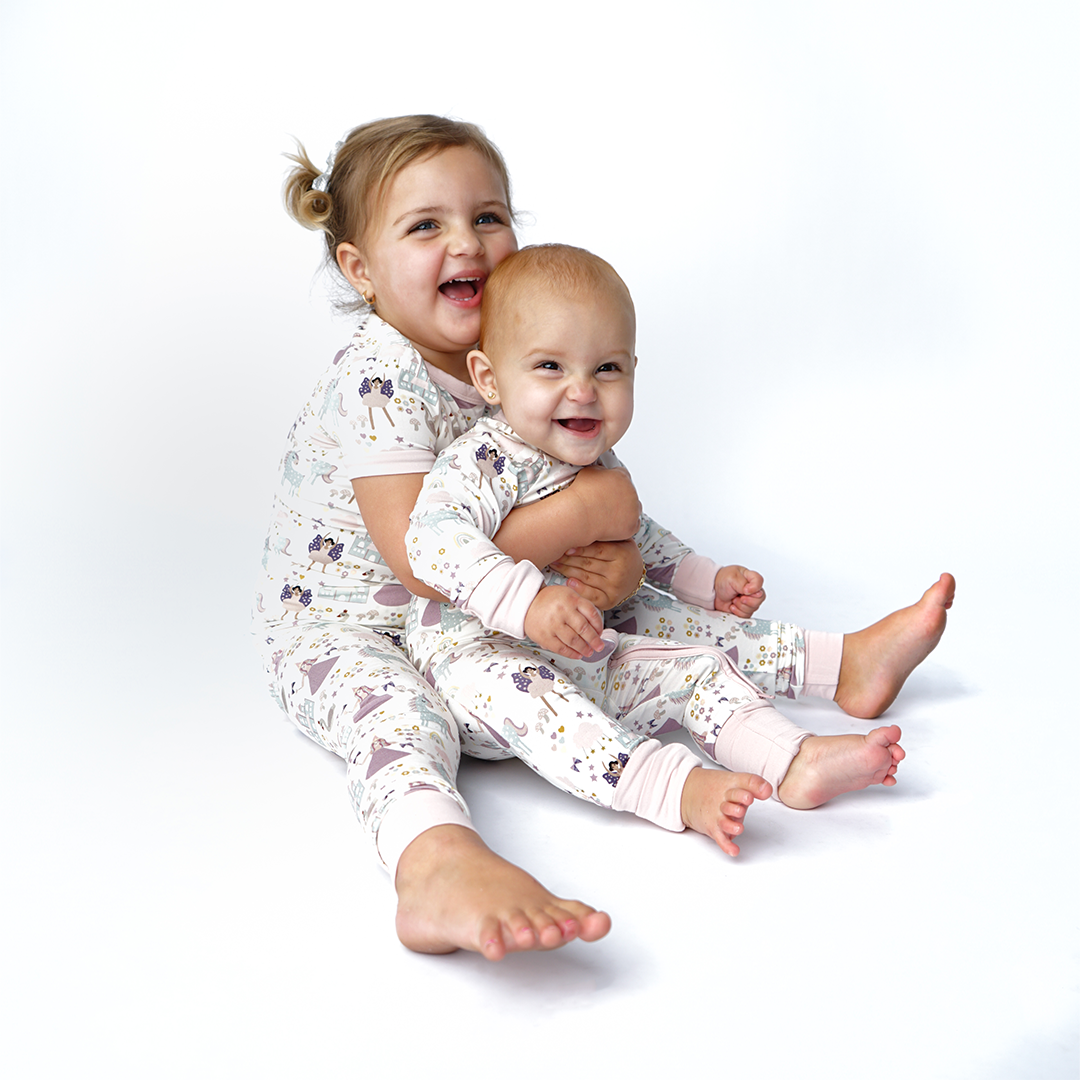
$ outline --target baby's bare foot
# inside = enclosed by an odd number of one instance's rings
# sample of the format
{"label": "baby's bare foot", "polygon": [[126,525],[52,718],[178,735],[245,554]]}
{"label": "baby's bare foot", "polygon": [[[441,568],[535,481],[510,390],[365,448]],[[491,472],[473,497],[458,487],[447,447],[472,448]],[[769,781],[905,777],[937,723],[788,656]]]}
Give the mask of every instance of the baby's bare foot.
{"label": "baby's bare foot", "polygon": [[902,733],[898,726],[877,728],[865,735],[811,736],[803,742],[778,790],[779,799],[791,808],[804,809],[816,807],[843,793],[862,789],[877,783],[887,786],[896,785],[895,772],[905,753],[898,743]]}
{"label": "baby's bare foot", "polygon": [[753,801],[770,798],[772,786],[760,776],[696,767],[690,771],[683,789],[681,807],[683,823],[688,827],[713,839],[723,851],[732,856],[738,855],[740,849],[731,839],[743,831],[743,820],[747,809]]}
{"label": "baby's bare foot", "polygon": [[946,572],[924,594],[916,604],[893,613],[864,630],[844,636],[843,653],[838,685],[834,700],[847,714],[870,720],[882,714],[895,699],[906,679],[936,646],[945,628],[947,611],[952,605],[955,592],[955,578]]}
{"label": "baby's bare foot", "polygon": [[479,952],[489,960],[501,960],[507,952],[555,949],[577,938],[595,942],[610,930],[610,916],[580,902],[558,899],[528,874],[491,851],[474,831],[457,825],[443,825],[425,831],[408,846],[399,861],[395,883],[398,895],[397,932],[402,943],[415,952],[447,953],[462,949]]}

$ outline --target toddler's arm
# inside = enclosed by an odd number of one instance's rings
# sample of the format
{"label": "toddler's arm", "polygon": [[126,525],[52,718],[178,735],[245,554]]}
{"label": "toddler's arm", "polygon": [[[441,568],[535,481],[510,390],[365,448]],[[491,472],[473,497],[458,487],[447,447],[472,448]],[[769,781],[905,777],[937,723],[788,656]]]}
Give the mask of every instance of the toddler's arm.
{"label": "toddler's arm", "polygon": [[412,572],[405,545],[405,537],[411,513],[424,483],[425,476],[422,472],[358,478],[351,481],[360,515],[377,550],[402,585],[414,595],[422,598],[445,601],[447,597],[415,576]]}
{"label": "toddler's arm", "polygon": [[[626,535],[633,535],[641,511],[636,492],[625,469],[590,468],[583,470],[569,487],[538,502],[511,510],[494,538],[496,546],[516,562],[529,562],[538,567],[547,566],[570,548],[600,540],[623,539],[610,534],[623,532],[632,518],[633,524]],[[401,583],[415,596],[445,601],[447,597],[413,574],[404,542],[409,519],[425,481],[425,473],[412,473],[358,478],[352,484],[360,514],[379,553]],[[640,559],[635,545],[618,545],[624,550],[610,554],[607,567],[596,567],[584,593],[587,599],[611,606],[628,593],[640,577]],[[585,473],[590,474],[575,492]]]}
{"label": "toddler's arm", "polygon": [[493,538],[498,547],[517,561],[525,559],[540,567],[552,565],[569,550],[600,542],[624,541],[633,537],[639,528],[641,509],[637,494],[626,469],[589,466],[581,470],[568,487],[536,502],[512,509]]}

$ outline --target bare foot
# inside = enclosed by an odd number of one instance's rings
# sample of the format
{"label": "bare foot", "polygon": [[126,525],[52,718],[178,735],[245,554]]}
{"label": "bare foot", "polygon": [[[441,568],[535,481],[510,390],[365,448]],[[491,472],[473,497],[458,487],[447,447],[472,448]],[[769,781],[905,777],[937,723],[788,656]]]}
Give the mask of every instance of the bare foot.
{"label": "bare foot", "polygon": [[848,715],[871,720],[881,715],[895,699],[907,678],[936,646],[945,628],[947,611],[952,605],[955,592],[955,580],[951,574],[943,573],[916,604],[893,613],[862,631],[844,635],[843,651],[838,686],[834,699]]}
{"label": "bare foot", "polygon": [[682,793],[681,811],[684,825],[713,839],[723,851],[732,856],[738,855],[740,849],[731,838],[740,834],[744,827],[742,823],[746,810],[754,801],[768,799],[772,793],[772,786],[760,776],[696,767],[689,772]]}
{"label": "bare foot", "polygon": [[863,789],[873,784],[896,785],[895,772],[905,753],[899,744],[901,733],[899,726],[893,725],[876,729],[865,735],[812,736],[803,742],[778,790],[779,799],[791,808],[804,809],[816,807],[843,793]]}
{"label": "bare foot", "polygon": [[425,831],[408,846],[399,860],[395,884],[398,896],[396,927],[400,941],[411,950],[426,953],[447,953],[462,949],[479,952],[489,960],[501,960],[507,952],[555,949],[577,938],[594,942],[610,931],[610,916],[580,902],[558,899],[528,874],[491,851],[474,831],[457,825],[441,825]]}

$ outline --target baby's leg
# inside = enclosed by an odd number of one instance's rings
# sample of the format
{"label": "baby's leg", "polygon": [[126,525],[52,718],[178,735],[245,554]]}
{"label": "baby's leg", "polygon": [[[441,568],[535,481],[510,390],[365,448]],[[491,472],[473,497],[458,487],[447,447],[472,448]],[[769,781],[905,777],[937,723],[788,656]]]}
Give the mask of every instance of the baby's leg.
{"label": "baby's leg", "polygon": [[[704,610],[647,587],[606,616],[607,625],[619,631],[678,644],[715,646],[726,652],[740,670],[757,685],[777,697],[822,696],[821,686],[831,684],[828,695],[848,714],[869,720],[882,714],[894,700],[910,673],[934,650],[945,628],[947,610],[953,605],[956,579],[946,573],[912,606],[898,610],[864,630],[842,636],[842,657],[834,672],[812,672],[808,663],[808,646],[818,633],[784,622],[761,619],[741,620],[725,613]],[[817,653],[827,661],[833,635],[821,634]]]}
{"label": "baby's leg", "polygon": [[[807,634],[801,627],[788,623],[763,619],[742,619],[730,614],[703,609],[646,586],[621,606],[605,615],[606,625],[622,633],[679,646],[718,648],[725,653],[742,674],[768,693],[793,699],[806,693],[808,681],[816,677],[807,670]],[[832,672],[831,681],[835,686],[838,673]]]}
{"label": "baby's leg", "polygon": [[398,883],[398,935],[413,950],[443,952],[465,947],[497,960],[509,950],[556,947],[578,937],[593,941],[607,932],[611,920],[586,905],[553,897],[528,875],[491,853],[473,830],[465,804],[455,786],[460,751],[457,726],[438,693],[428,685],[387,637],[365,629],[311,622],[278,634],[268,664],[275,695],[303,732],[347,761],[347,781],[354,808],[384,864]]}
{"label": "baby's leg", "polygon": [[[662,745],[643,730],[632,731],[601,709],[567,677],[581,666],[537,651],[524,643],[493,639],[476,646],[458,648],[450,658],[435,662],[433,675],[460,724],[464,753],[479,756],[499,756],[502,748],[508,749],[556,787],[598,805],[633,814],[675,832],[688,826],[713,838],[729,855],[739,853],[731,838],[741,832],[746,809],[755,799],[768,798],[772,788],[761,777],[702,769],[694,753],[681,744]],[[602,684],[605,675],[593,673]]]}
{"label": "baby's leg", "polygon": [[493,758],[516,756],[547,781],[580,799],[611,808],[613,792],[632,753],[645,738],[612,721],[559,666],[575,667],[573,662],[547,654],[528,643],[503,636],[461,645],[451,653],[438,656],[429,673],[457,721],[463,752],[472,757]]}
{"label": "baby's leg", "polygon": [[834,700],[845,712],[857,717],[871,719],[881,715],[894,700],[909,675],[935,648],[945,629],[947,611],[952,605],[955,593],[955,578],[946,572],[927,590],[916,604],[896,611],[864,630],[844,635],[843,656],[839,673],[839,681]]}
{"label": "baby's leg", "polygon": [[866,735],[812,736],[803,742],[778,790],[779,800],[796,809],[809,809],[820,805],[841,794],[879,784],[893,787],[898,764],[906,756],[899,743],[901,732],[899,727],[894,725],[875,729]]}
{"label": "baby's leg", "polygon": [[755,800],[769,798],[772,786],[760,776],[702,767],[694,753],[680,743],[663,744],[650,738],[635,749],[621,777],[613,802],[613,809],[632,812],[676,832],[688,827],[711,838],[729,855],[738,855],[739,848],[733,839],[743,831],[743,821],[747,810]]}
{"label": "baby's leg", "polygon": [[904,756],[898,727],[879,728],[865,736],[815,736],[793,724],[766,701],[760,691],[736,671],[726,655],[714,650],[695,651],[675,646],[649,648],[645,642],[624,652],[612,679],[612,692],[622,721],[635,730],[655,730],[664,717],[681,722],[704,752],[733,772],[760,776],[778,799],[795,808],[811,808],[840,794],[876,784],[894,786],[897,767]]}

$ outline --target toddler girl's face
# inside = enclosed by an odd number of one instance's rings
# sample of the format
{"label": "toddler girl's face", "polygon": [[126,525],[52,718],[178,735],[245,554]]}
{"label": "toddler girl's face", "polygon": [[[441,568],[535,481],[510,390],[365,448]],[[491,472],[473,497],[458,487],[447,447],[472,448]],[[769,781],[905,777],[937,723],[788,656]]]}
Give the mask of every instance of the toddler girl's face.
{"label": "toddler girl's face", "polygon": [[[538,290],[527,303],[507,317],[508,326],[497,328],[487,361],[493,374],[490,384],[508,422],[520,438],[555,458],[581,467],[593,463],[625,434],[633,415],[635,324],[632,311],[624,299],[609,292],[579,300],[563,298]],[[471,362],[482,392],[489,390],[476,359],[484,355],[473,352]]]}
{"label": "toddler girl's face", "polygon": [[411,341],[423,357],[437,367],[466,380],[465,355],[479,337],[480,307],[484,283],[496,264],[517,249],[506,192],[496,171],[481,154],[469,147],[451,147],[406,166],[394,179],[361,247],[362,290],[373,294],[376,313]]}

